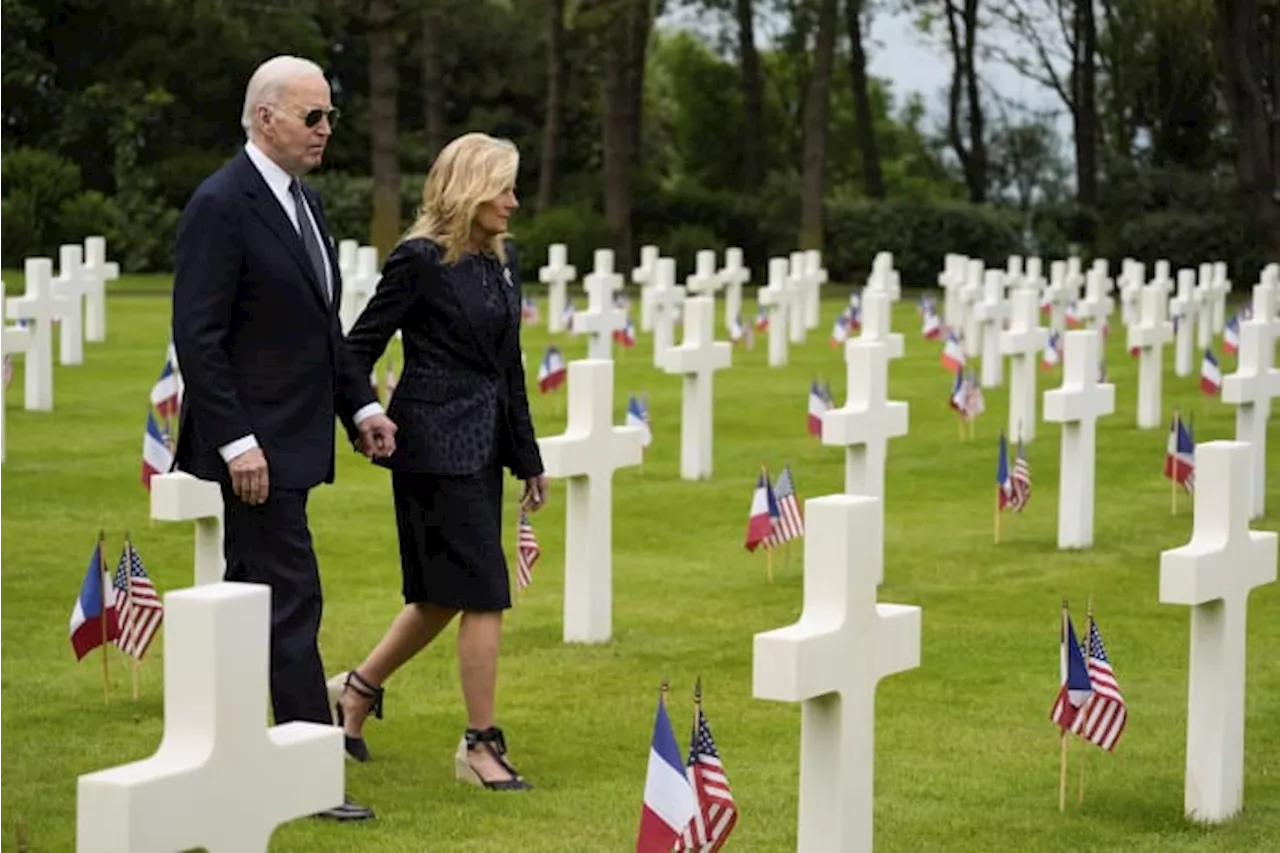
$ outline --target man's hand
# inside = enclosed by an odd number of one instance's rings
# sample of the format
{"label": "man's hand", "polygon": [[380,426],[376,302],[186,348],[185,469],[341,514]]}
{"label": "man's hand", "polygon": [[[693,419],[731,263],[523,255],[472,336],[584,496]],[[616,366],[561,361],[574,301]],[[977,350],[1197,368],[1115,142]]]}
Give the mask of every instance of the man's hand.
{"label": "man's hand", "polygon": [[248,505],[255,506],[263,503],[268,499],[269,487],[268,464],[261,447],[247,450],[229,461],[228,466],[234,492],[239,499]]}
{"label": "man's hand", "polygon": [[394,437],[398,427],[384,414],[376,414],[362,420],[358,427],[360,439],[360,451],[372,459],[390,457],[395,450],[395,442]]}
{"label": "man's hand", "polygon": [[520,500],[520,505],[523,510],[536,512],[544,506],[548,497],[548,481],[545,474],[540,474],[536,476],[526,480],[523,494]]}

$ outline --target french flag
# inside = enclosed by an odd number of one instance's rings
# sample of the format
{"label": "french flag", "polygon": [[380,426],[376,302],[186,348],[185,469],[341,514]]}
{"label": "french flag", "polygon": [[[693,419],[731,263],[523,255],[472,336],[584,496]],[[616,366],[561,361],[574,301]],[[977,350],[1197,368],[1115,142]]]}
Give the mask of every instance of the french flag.
{"label": "french flag", "polygon": [[100,540],[95,547],[69,622],[69,637],[77,658],[81,659],[95,648],[118,638],[119,632],[113,585],[105,580]]}
{"label": "french flag", "polygon": [[1234,315],[1224,328],[1223,337],[1223,346],[1224,352],[1233,354],[1238,352],[1240,343],[1239,330],[1239,315]]}
{"label": "french flag", "polygon": [[955,379],[952,388],[949,403],[952,409],[959,413],[963,413],[965,409],[964,401],[966,394],[966,382],[962,371],[957,370],[955,374]]}
{"label": "french flag", "polygon": [[628,402],[625,424],[629,426],[635,426],[641,428],[641,447],[646,448],[652,443],[652,436],[647,407],[637,396],[631,395]]}
{"label": "french flag", "polygon": [[1183,486],[1187,492],[1194,492],[1195,446],[1191,427],[1175,412],[1174,420],[1168,438],[1164,471],[1164,476]]}
{"label": "french flag", "polygon": [[1043,352],[1041,365],[1043,370],[1051,370],[1059,364],[1061,359],[1061,339],[1055,331],[1050,337]]}
{"label": "french flag", "polygon": [[849,335],[849,317],[843,313],[835,319],[829,341],[831,348],[835,349],[840,347]]}
{"label": "french flag", "polygon": [[660,699],[658,705],[650,751],[644,791],[644,799],[635,853],[670,853],[685,828],[693,819],[698,810],[697,800],[684,769],[681,753],[664,705]]}
{"label": "french flag", "polygon": [[936,339],[941,336],[943,326],[940,318],[937,313],[930,308],[924,315],[922,329],[922,336],[927,339]]}
{"label": "french flag", "polygon": [[1223,376],[1220,366],[1210,350],[1206,350],[1202,362],[1200,380],[1200,387],[1204,394],[1211,396],[1217,395],[1220,391]]}
{"label": "french flag", "polygon": [[810,435],[821,439],[823,415],[830,408],[829,401],[815,380],[811,385],[808,401],[807,430]]}
{"label": "french flag", "polygon": [[946,340],[941,358],[941,363],[944,368],[953,373],[965,366],[965,356],[963,348],[959,339],[952,331]]}
{"label": "french flag", "polygon": [[752,552],[773,534],[774,520],[781,517],[776,497],[766,473],[762,472],[759,476],[752,498],[745,544],[746,549]]}
{"label": "french flag", "polygon": [[758,309],[757,316],[755,322],[755,330],[762,333],[768,330],[769,326],[769,317],[766,308],[762,306]]}
{"label": "french flag", "polygon": [[161,430],[153,412],[149,410],[148,414],[142,455],[141,482],[149,491],[151,487],[151,480],[155,475],[167,473],[173,466],[173,454],[166,436]]}
{"label": "french flag", "polygon": [[624,348],[633,348],[636,342],[636,330],[630,313],[627,313],[624,327],[615,331],[613,336],[615,341]]}
{"label": "french flag", "polygon": [[167,420],[177,415],[179,407],[179,390],[177,378],[172,361],[167,359],[159,376],[150,393],[151,404],[155,407],[160,416]]}
{"label": "french flag", "polygon": [[1060,655],[1061,687],[1051,713],[1051,719],[1063,729],[1071,729],[1077,715],[1087,702],[1093,692],[1092,683],[1070,617],[1064,613],[1063,633]]}
{"label": "french flag", "polygon": [[557,347],[549,345],[539,366],[538,379],[539,389],[543,394],[554,390],[562,385],[567,377],[567,367],[562,354]]}

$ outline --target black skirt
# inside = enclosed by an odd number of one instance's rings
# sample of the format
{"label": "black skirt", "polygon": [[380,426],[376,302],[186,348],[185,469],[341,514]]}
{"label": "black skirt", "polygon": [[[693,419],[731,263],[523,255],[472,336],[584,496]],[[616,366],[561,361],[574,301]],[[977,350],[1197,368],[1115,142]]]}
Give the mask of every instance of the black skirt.
{"label": "black skirt", "polygon": [[391,472],[400,548],[405,603],[429,603],[443,608],[479,611],[501,611],[511,606],[509,573],[502,547],[502,512],[503,468],[495,462],[477,474],[460,476]]}

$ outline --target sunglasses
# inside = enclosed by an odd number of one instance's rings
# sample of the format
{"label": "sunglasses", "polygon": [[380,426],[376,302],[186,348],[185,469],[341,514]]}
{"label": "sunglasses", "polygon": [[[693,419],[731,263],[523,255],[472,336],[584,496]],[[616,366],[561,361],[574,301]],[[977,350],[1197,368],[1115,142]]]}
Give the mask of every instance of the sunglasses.
{"label": "sunglasses", "polygon": [[327,110],[317,108],[303,113],[293,113],[303,121],[306,127],[313,128],[320,123],[321,119],[327,119],[331,128],[335,127],[340,117],[340,110],[334,108]]}

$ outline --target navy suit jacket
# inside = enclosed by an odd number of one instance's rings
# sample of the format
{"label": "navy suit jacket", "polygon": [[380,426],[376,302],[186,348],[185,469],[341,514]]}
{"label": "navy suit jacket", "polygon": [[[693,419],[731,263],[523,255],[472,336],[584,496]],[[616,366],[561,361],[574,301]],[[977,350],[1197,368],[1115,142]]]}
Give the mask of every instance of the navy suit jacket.
{"label": "navy suit jacket", "polygon": [[174,467],[205,479],[230,482],[218,448],[253,433],[267,458],[272,487],[303,490],[334,479],[335,414],[354,430],[353,416],[362,406],[377,401],[367,370],[362,374],[343,346],[338,309],[341,299],[341,278],[319,195],[304,185],[303,190],[327,249],[334,294],[330,302],[307,257],[297,230],[249,157],[243,151],[199,185],[183,212],[177,228],[172,334],[185,386]]}
{"label": "navy suit jacket", "polygon": [[[514,245],[508,242],[506,267],[491,255],[471,255],[452,265],[443,261],[441,247],[426,238],[404,240],[387,258],[378,287],[346,338],[348,346],[360,369],[367,375],[397,329],[402,332],[405,364],[386,414],[397,424],[396,452],[382,464],[397,471],[442,475],[470,475],[495,461],[523,480],[544,472],[529,408],[520,339],[522,293]],[[477,322],[484,312],[482,287],[498,287],[507,308],[505,326],[497,336]]]}

